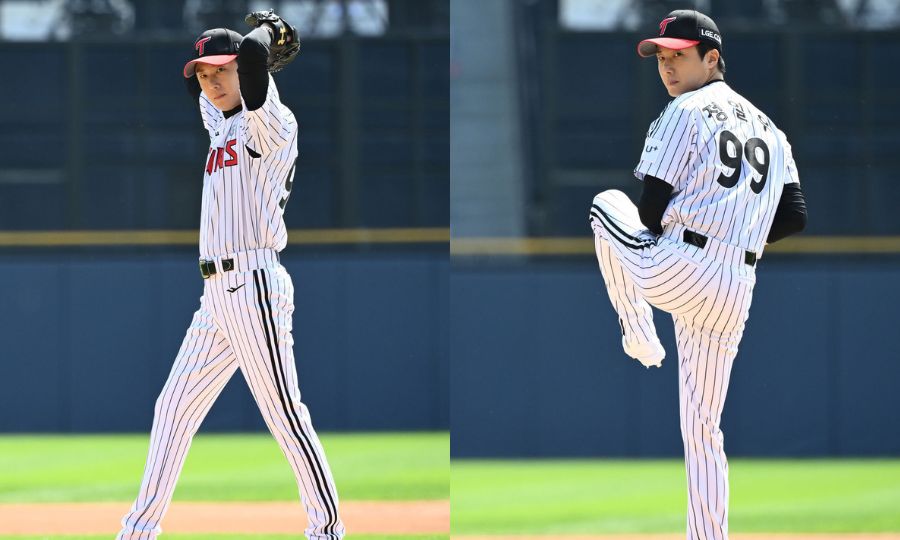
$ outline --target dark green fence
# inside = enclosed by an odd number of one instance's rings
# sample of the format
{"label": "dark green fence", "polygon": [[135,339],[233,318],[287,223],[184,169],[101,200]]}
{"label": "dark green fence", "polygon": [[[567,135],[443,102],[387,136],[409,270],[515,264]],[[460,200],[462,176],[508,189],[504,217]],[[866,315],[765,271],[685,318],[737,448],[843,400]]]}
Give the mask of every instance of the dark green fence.
{"label": "dark green fence", "polygon": [[[895,179],[900,163],[900,77],[890,66],[900,52],[900,30],[868,32],[822,28],[775,28],[735,30],[722,26],[727,67],[726,81],[770,116],[791,141],[810,211],[809,234],[900,235],[900,212],[896,212],[896,201],[900,199],[900,184]],[[587,234],[587,206],[598,191],[616,186],[636,196],[641,187],[632,175],[647,128],[669,99],[660,82],[654,61],[637,57],[636,45],[646,34],[622,32],[572,32],[560,28],[551,9],[519,9],[519,71],[523,75],[521,101],[526,128],[530,233],[536,235]]]}
{"label": "dark green fence", "polygon": [[[0,50],[9,74],[0,87],[0,229],[89,229],[196,228],[199,219],[202,172],[209,142],[197,108],[184,89],[181,68],[189,57],[192,35],[182,40],[156,39],[24,43],[0,42]],[[285,217],[289,227],[446,227],[449,221],[449,80],[448,73],[449,39],[446,34],[420,33],[373,38],[344,37],[326,40],[307,40],[299,59],[275,77],[283,101],[294,111],[300,126],[297,184]]]}

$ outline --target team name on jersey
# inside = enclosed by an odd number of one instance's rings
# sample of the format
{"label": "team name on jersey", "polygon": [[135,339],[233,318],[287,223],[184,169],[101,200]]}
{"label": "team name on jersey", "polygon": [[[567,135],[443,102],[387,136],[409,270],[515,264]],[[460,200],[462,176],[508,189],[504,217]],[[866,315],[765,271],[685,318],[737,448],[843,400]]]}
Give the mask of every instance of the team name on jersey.
{"label": "team name on jersey", "polygon": [[[238,155],[234,148],[237,139],[232,139],[227,141],[224,147],[211,147],[206,169],[207,176],[225,167],[230,167],[238,164]],[[230,159],[225,159],[226,153]]]}

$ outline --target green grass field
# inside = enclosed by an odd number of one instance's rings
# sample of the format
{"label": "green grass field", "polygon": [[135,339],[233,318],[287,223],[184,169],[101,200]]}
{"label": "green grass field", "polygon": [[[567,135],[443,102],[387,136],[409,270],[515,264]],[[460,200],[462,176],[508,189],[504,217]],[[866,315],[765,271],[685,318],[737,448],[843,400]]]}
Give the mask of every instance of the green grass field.
{"label": "green grass field", "polygon": [[[0,503],[132,501],[137,493],[148,448],[149,435],[102,436],[0,436]],[[321,436],[342,500],[445,500],[449,498],[449,435],[445,433],[418,433],[414,434],[325,434]],[[275,441],[268,434],[210,435],[201,434],[195,438],[174,496],[174,501],[298,501],[298,493],[292,472]],[[166,540],[208,540],[297,539],[296,535],[166,535]],[[391,536],[353,535],[360,540],[385,540],[392,538],[407,540],[438,540],[448,536]],[[68,540],[108,540],[109,536],[73,536],[58,537]],[[0,540],[45,540],[43,536],[0,536]]]}
{"label": "green grass field", "polygon": [[[160,537],[169,540],[297,540],[298,535],[192,535],[166,534]],[[69,540],[110,540],[110,535],[82,536],[72,535],[48,537],[44,536],[8,536],[0,535],[0,540],[52,540],[56,539]],[[353,539],[366,540],[392,540],[396,539],[409,540],[445,540],[449,537],[445,535],[431,536],[423,535],[382,536],[373,535],[353,535]]]}
{"label": "green grass field", "polygon": [[[449,459],[449,434],[327,434],[322,437],[343,500],[452,499],[452,534],[591,534],[636,532],[683,532],[685,509],[684,467],[680,460],[473,461]],[[732,532],[900,532],[900,460],[758,460],[734,459],[730,461],[731,493],[730,523]],[[146,458],[148,435],[111,436],[0,436],[0,502],[57,502],[130,501],[135,495]],[[286,461],[271,436],[242,435],[201,435],[196,438],[175,494],[176,501],[230,501],[297,500],[296,486]],[[169,540],[217,540],[288,539],[296,536],[208,535],[165,535]],[[0,540],[39,540],[40,536],[0,536]],[[402,536],[403,540],[436,540],[447,536]],[[65,536],[67,540],[99,540],[105,536]],[[391,537],[362,535],[359,540],[386,540]]]}
{"label": "green grass field", "polygon": [[[656,460],[490,461],[454,460],[451,464],[451,534],[585,534],[663,532],[683,532],[685,527],[686,495],[684,464],[681,460]],[[731,498],[729,519],[731,532],[900,532],[900,460],[758,460],[730,459]]]}
{"label": "green grass field", "polygon": [[[134,498],[140,483],[148,448],[149,435],[107,436],[0,436],[0,502],[53,502],[128,501]],[[421,434],[327,434],[321,436],[342,500],[412,500],[449,498],[449,435],[445,433]],[[175,501],[273,501],[298,499],[296,483],[287,462],[273,438],[266,434],[201,435],[195,438],[174,496]]]}

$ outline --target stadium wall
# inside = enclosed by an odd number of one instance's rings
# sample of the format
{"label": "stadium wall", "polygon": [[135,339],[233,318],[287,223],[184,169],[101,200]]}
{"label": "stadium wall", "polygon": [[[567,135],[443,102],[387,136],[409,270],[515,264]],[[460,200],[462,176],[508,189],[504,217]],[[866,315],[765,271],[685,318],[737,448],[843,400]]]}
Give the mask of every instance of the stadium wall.
{"label": "stadium wall", "polygon": [[[452,262],[450,315],[453,457],[573,457],[596,456],[658,457],[682,455],[678,413],[677,358],[671,317],[656,310],[655,325],[668,354],[661,369],[645,369],[622,353],[618,323],[595,262],[588,259],[527,262],[492,259],[487,265],[464,258]],[[900,281],[900,260],[895,256],[849,258],[771,255],[760,263],[750,316],[732,374],[722,422],[726,450],[733,456],[846,456],[897,455],[900,451],[900,433],[890,419],[900,405],[894,382],[900,378],[900,344],[896,337],[896,306],[900,304],[900,289],[887,285]]]}
{"label": "stadium wall", "polygon": [[[203,282],[196,267],[196,254],[186,249],[149,249],[143,253],[126,253],[108,248],[0,254],[0,279],[7,285],[0,317],[4,373],[0,377],[0,432],[125,432],[150,430],[154,402],[164,382],[202,294]],[[360,253],[297,251],[289,248],[281,257],[295,284],[294,347],[301,391],[318,430],[441,430],[449,428],[447,319],[448,267],[446,252],[403,251]],[[222,431],[266,429],[241,375],[234,376],[213,408],[202,429]]]}

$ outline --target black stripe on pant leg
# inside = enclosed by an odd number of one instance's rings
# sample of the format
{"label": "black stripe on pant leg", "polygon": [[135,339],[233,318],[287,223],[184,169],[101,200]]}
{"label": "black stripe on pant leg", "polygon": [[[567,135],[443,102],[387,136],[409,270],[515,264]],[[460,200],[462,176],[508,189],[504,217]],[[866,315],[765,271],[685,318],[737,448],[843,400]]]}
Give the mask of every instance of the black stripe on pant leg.
{"label": "black stripe on pant leg", "polygon": [[[267,279],[265,270],[260,270],[260,277],[262,281],[264,296],[266,302],[278,361],[277,365],[289,407],[288,411],[293,417],[304,440],[309,447],[309,451],[312,456],[311,462],[315,465],[322,482],[327,482],[324,469],[319,461],[314,447],[305,434],[290,395],[287,378],[284,372],[277,335],[270,298]],[[338,517],[337,507],[326,484],[324,488],[320,483],[319,487],[327,497],[322,499],[330,505],[329,512],[331,516],[328,523],[324,526],[322,531],[333,535]],[[320,478],[316,477],[317,485]],[[323,530],[329,527],[330,530]]]}
{"label": "black stripe on pant leg", "polygon": [[[260,320],[262,324],[266,339],[266,346],[269,354],[273,377],[275,381],[278,397],[284,411],[288,410],[285,400],[285,394],[282,390],[281,381],[277,367],[272,345],[272,337],[266,320],[267,316],[264,303],[262,299],[263,294],[258,275],[256,270],[253,271],[255,289],[257,294],[257,302],[260,313]],[[293,434],[298,441],[301,439],[295,426],[293,417],[289,414],[285,414],[289,426]],[[305,447],[303,449],[305,454]]]}
{"label": "black stripe on pant leg", "polygon": [[638,250],[647,247],[651,242],[634,238],[623,231],[601,210],[594,204],[594,208],[600,212],[598,213],[591,212],[592,215],[598,219],[606,231],[619,243],[633,249]]}
{"label": "black stripe on pant leg", "polygon": [[602,217],[598,214],[592,212],[593,217],[597,218],[601,225],[609,234],[616,242],[634,250],[643,249],[644,245],[637,245],[624,240],[617,235],[604,221]]}
{"label": "black stripe on pant leg", "polygon": [[643,246],[637,245],[627,241],[618,236],[615,231],[611,229],[600,214],[592,210],[591,212],[591,216],[597,219],[597,220],[601,225],[609,234],[609,235],[619,243],[624,245],[632,249],[642,249]]}
{"label": "black stripe on pant leg", "polygon": [[[272,377],[266,378],[268,372],[264,363],[248,361],[241,368],[242,372],[258,406],[260,412],[280,448],[284,449],[288,446],[291,435],[280,432],[276,427],[273,411],[274,407],[270,407],[266,404],[274,399],[268,390]],[[256,355],[260,358],[264,357],[263,347],[259,340],[250,338],[254,335],[254,330],[248,330],[248,326],[252,324],[252,315],[259,315],[248,295],[237,295],[232,305],[234,309],[226,311],[227,324],[236,330],[235,346],[243,357],[249,359]],[[293,452],[283,452],[300,484],[300,489],[306,489],[311,480],[312,475],[300,470],[309,468],[300,464],[300,457]]]}
{"label": "black stripe on pant leg", "polygon": [[[274,322],[272,322],[272,335],[270,336],[269,326],[266,321],[266,306],[268,302],[268,292],[266,288],[266,301],[263,303],[263,292],[259,282],[262,271],[253,270],[253,275],[266,341],[274,376],[276,380],[276,387],[279,399],[292,432],[296,438],[308,462],[316,465],[313,469],[315,483],[320,493],[321,500],[330,504],[326,506],[326,510],[329,515],[329,521],[326,525],[332,525],[336,518],[336,507],[327,490],[322,486],[324,475],[317,460],[312,458],[307,447],[308,443],[302,435],[298,432],[300,423],[295,417],[293,409],[289,408],[290,398],[286,384],[283,392],[282,387],[283,380],[280,376],[279,366],[272,348],[274,341],[280,364],[280,352],[277,345],[277,337],[274,336],[275,330]],[[267,317],[272,320],[270,312]],[[293,425],[296,419],[297,426]]]}
{"label": "black stripe on pant leg", "polygon": [[609,221],[611,226],[623,236],[628,239],[634,242],[641,244],[651,243],[646,240],[643,240],[625,231],[615,224],[615,220],[605,211],[597,205],[593,203],[592,208],[598,211],[600,215],[608,221]]}

